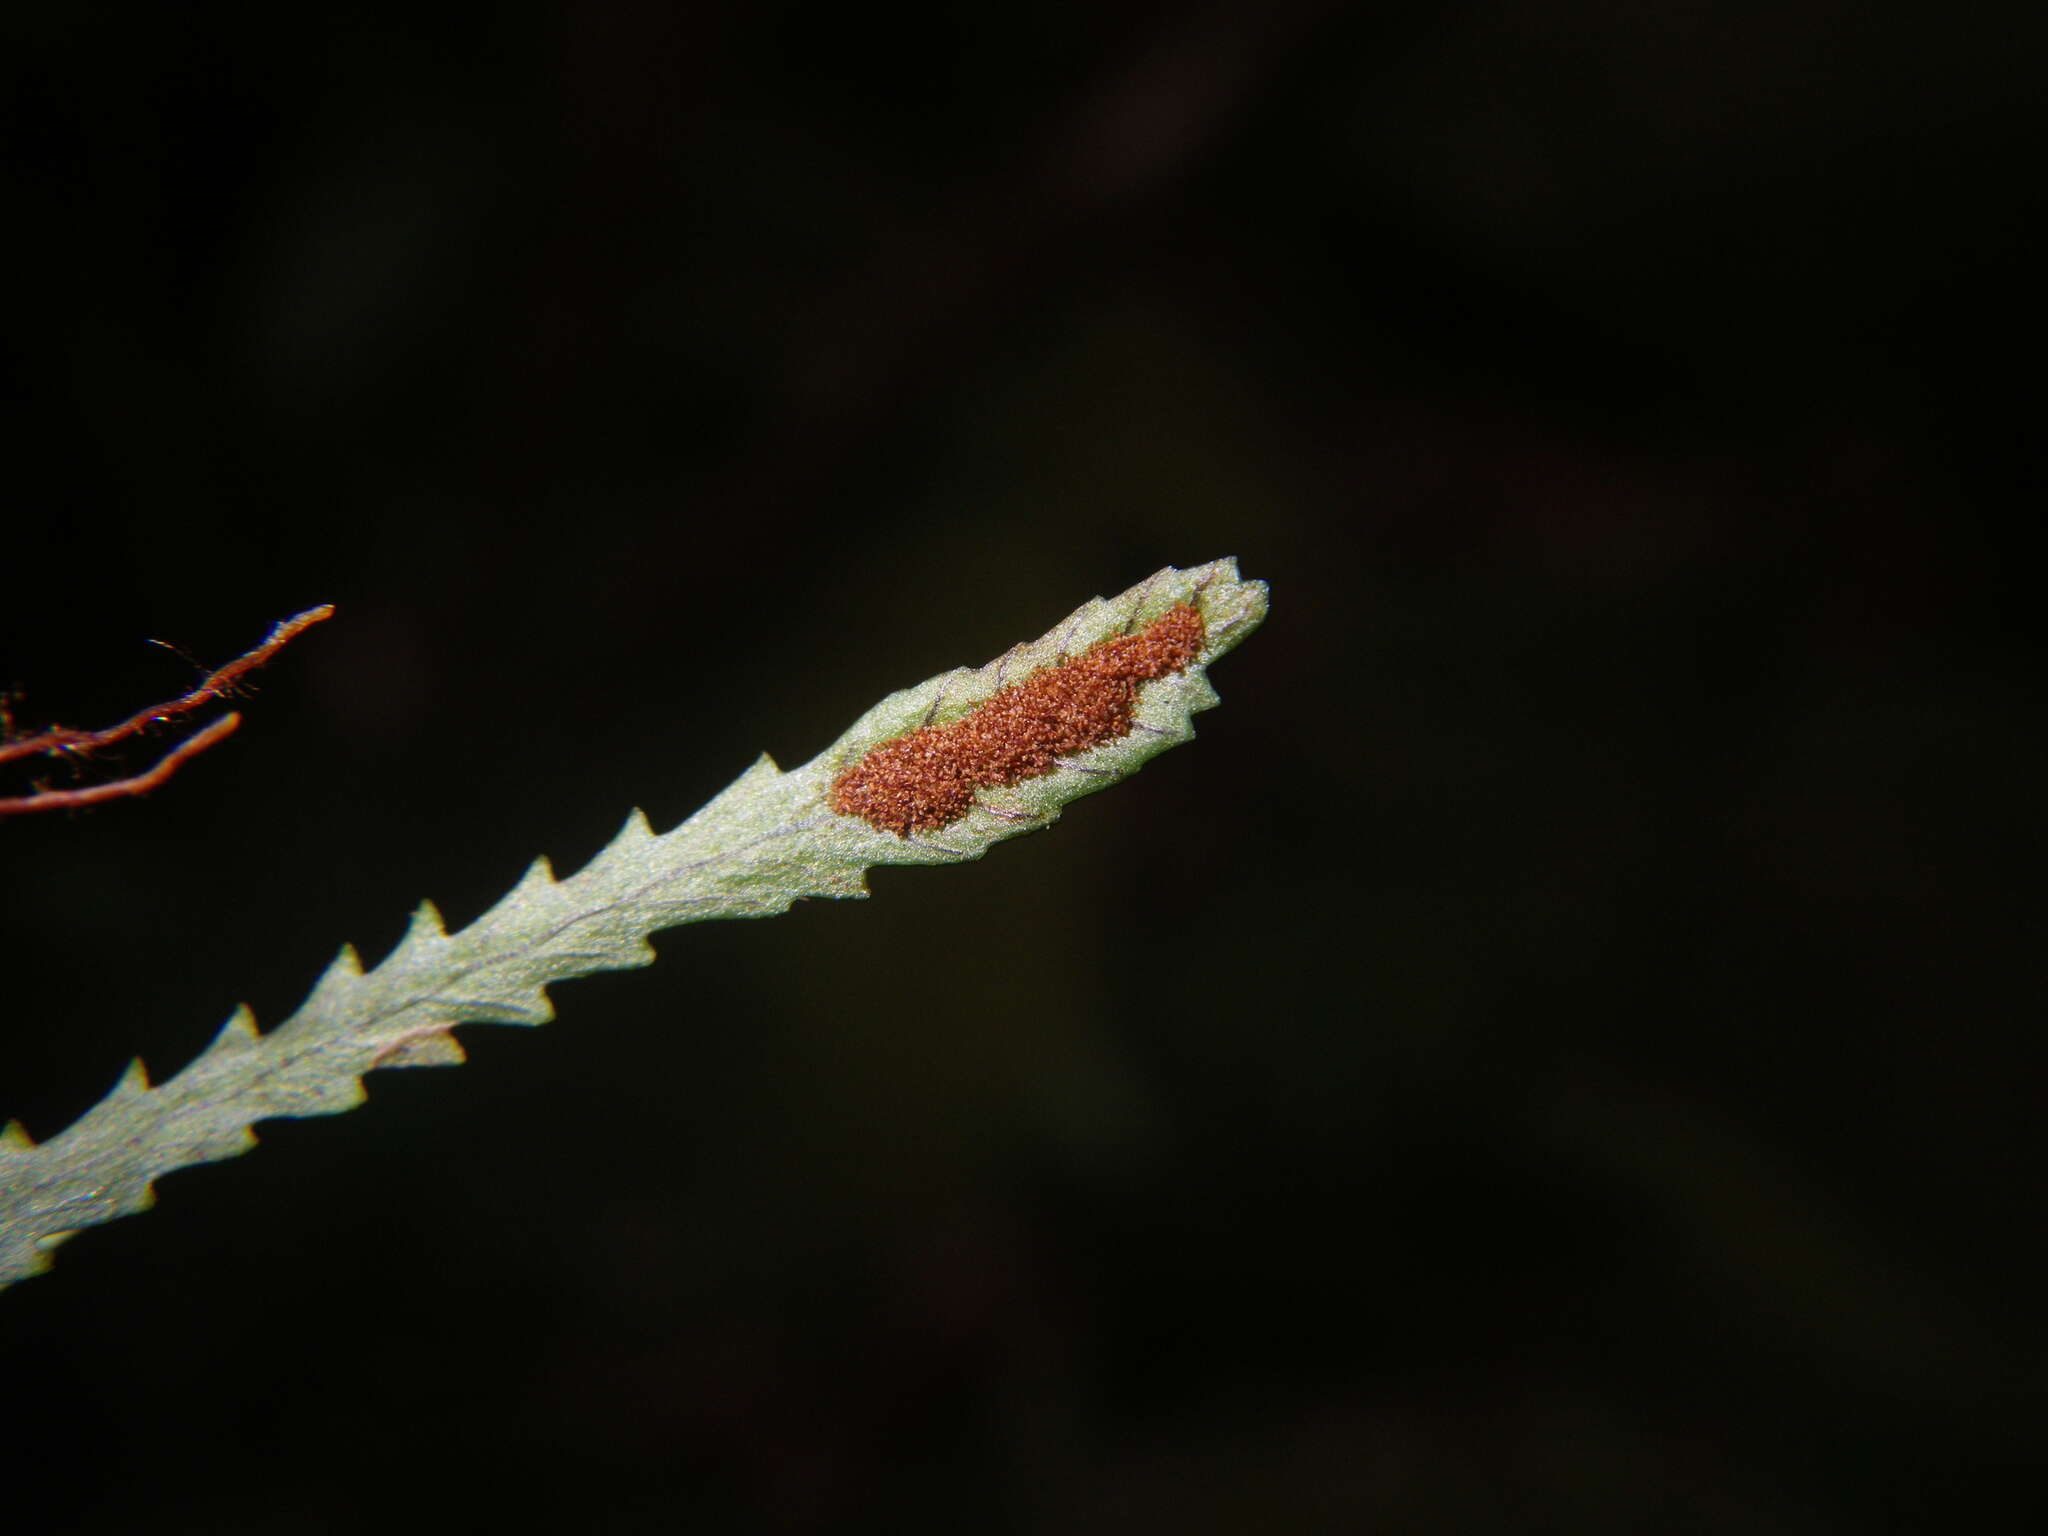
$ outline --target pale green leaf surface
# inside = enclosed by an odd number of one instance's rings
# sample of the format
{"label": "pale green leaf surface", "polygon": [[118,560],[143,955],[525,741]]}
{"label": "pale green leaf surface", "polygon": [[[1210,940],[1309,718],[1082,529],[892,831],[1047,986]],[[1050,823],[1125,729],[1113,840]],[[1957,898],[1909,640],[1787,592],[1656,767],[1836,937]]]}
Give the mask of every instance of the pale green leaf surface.
{"label": "pale green leaf surface", "polygon": [[[0,1287],[49,1267],[48,1250],[75,1230],[148,1208],[156,1178],[180,1167],[233,1156],[256,1144],[252,1126],[263,1119],[336,1113],[363,1102],[362,1074],[378,1068],[455,1064],[464,1058],[450,1028],[461,1023],[541,1024],[554,1017],[549,982],[652,962],[648,933],[701,919],[775,915],[805,896],[864,897],[867,867],[943,863],[979,857],[996,842],[1050,824],[1068,802],[1118,781],[1155,754],[1194,736],[1189,716],[1218,702],[1205,668],[1256,628],[1267,610],[1264,583],[1241,581],[1232,560],[1186,570],[1168,568],[1116,598],[1091,600],[1039,641],[1021,645],[980,669],[956,669],[880,701],[818,758],[786,774],[764,755],[723,793],[674,830],[657,836],[636,810],[614,840],[575,875],[558,880],[544,857],[491,909],[454,935],[426,902],[390,956],[368,973],[345,945],[297,1011],[267,1035],[241,1007],[207,1048],[169,1081],[154,1087],[136,1060],[105,1100],[40,1146],[15,1124],[0,1132]],[[1114,635],[1141,627],[1184,601],[1202,612],[1207,642],[1193,666],[1142,685],[1131,733],[1073,758],[1051,775],[979,793],[975,810],[936,834],[902,838],[830,809],[831,782],[866,751],[920,726],[957,719],[1004,687]]]}

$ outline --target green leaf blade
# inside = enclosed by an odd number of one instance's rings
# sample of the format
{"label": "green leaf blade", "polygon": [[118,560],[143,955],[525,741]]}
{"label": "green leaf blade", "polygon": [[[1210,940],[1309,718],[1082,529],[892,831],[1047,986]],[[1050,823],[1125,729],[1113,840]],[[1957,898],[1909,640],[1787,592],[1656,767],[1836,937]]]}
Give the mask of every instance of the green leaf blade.
{"label": "green leaf blade", "polygon": [[[1241,581],[1232,560],[1181,571],[1169,567],[1116,598],[1091,600],[1046,634],[976,669],[959,668],[882,699],[814,760],[786,774],[764,755],[712,801],[671,832],[656,835],[636,810],[610,844],[571,877],[557,878],[545,857],[535,861],[509,893],[464,929],[448,934],[436,907],[424,902],[393,952],[368,972],[345,945],[300,1008],[267,1035],[239,1008],[208,1047],[173,1078],[153,1088],[137,1061],[108,1096],[66,1130],[38,1145],[12,1124],[0,1138],[0,1287],[47,1269],[49,1250],[75,1230],[148,1208],[164,1172],[237,1155],[255,1144],[254,1124],[266,1119],[339,1113],[364,1102],[363,1076],[374,1069],[456,1064],[464,1055],[451,1030],[465,1023],[541,1024],[555,1017],[549,984],[594,972],[643,966],[655,959],[648,934],[691,921],[776,915],[801,898],[863,898],[867,868],[976,859],[1000,841],[1051,825],[1070,802],[1120,781],[1158,753],[1193,738],[1192,715],[1219,702],[1206,669],[1258,627],[1268,607],[1264,583]],[[1010,688],[1148,626],[1185,605],[1200,616],[1201,648],[1183,668],[1138,684],[1125,733],[1060,759],[1042,774],[977,789],[967,812],[937,830],[899,834],[833,808],[833,784],[866,754],[920,729],[963,721]]]}

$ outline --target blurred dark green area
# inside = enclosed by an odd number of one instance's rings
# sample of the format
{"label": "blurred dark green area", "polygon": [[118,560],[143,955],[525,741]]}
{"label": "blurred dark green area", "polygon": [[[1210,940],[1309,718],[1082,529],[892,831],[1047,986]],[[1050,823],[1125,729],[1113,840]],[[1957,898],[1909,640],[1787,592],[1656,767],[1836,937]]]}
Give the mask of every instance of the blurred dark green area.
{"label": "blurred dark green area", "polygon": [[547,1030],[469,1029],[463,1070],[384,1074],[354,1115],[268,1126],[257,1154],[164,1181],[158,1212],[77,1238],[52,1275],[0,1296],[0,1468],[11,1526],[62,1531],[1838,1531],[1954,1529],[2032,1491],[2048,1424],[2042,1297],[2039,347],[2041,20],[1823,0],[1668,7],[1593,2],[842,7],[602,1],[480,10],[55,6],[9,15],[0,52],[9,442],[0,552],[0,678],[22,723],[104,723],[195,678],[155,637],[216,663],[315,601],[341,609],[260,680],[240,735],[145,803],[0,825],[0,1109],[45,1137],[102,1094],[135,1051],[167,1076],[245,999],[276,1023],[345,938],[380,955],[423,895],[465,921],[543,851],[573,869],[639,804],[665,828],[767,750],[801,763],[883,692],[991,655],[1157,567],[1234,554],[1275,592],[1268,628],[1220,666],[1201,741],[975,867],[880,874],[872,901],[668,933],[654,970],[563,985]]}

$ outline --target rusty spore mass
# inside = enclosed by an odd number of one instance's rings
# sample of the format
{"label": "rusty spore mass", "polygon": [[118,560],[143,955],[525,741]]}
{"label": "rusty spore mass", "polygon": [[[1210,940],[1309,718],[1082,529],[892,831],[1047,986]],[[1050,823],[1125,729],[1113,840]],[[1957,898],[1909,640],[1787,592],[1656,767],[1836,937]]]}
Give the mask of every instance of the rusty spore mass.
{"label": "rusty spore mass", "polygon": [[1194,605],[1178,604],[1142,630],[1109,639],[1000,691],[956,722],[919,728],[867,752],[833,782],[831,808],[902,837],[946,827],[969,813],[976,789],[1007,786],[1055,772],[1063,759],[1130,734],[1140,684],[1183,670],[1199,657],[1207,635],[1202,617]]}

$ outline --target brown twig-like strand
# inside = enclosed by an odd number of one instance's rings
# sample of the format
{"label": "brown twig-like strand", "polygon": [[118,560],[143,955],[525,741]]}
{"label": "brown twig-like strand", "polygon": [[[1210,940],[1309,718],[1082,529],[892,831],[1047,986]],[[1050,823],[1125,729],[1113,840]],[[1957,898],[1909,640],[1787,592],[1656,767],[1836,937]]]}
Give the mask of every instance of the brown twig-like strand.
{"label": "brown twig-like strand", "polygon": [[834,780],[830,797],[832,809],[902,837],[943,828],[969,813],[978,789],[1007,786],[1055,772],[1064,758],[1121,738],[1131,732],[1141,684],[1183,670],[1200,657],[1207,636],[1203,620],[1195,606],[1182,603],[1136,633],[1111,638],[999,692],[955,722],[919,728],[867,752]]}
{"label": "brown twig-like strand", "polygon": [[[0,765],[34,757],[79,759],[228,697],[247,674],[266,664],[297,635],[334,614],[332,605],[320,605],[277,624],[259,645],[210,673],[188,694],[138,712],[113,726],[95,732],[58,726],[30,735],[0,739]],[[232,734],[241,721],[232,711],[186,737],[143,773],[74,789],[39,788],[26,795],[0,798],[0,817],[79,808],[146,793],[166,781],[180,766]]]}
{"label": "brown twig-like strand", "polygon": [[27,757],[63,752],[88,753],[188,713],[228,694],[243,676],[269,662],[282,647],[306,629],[333,616],[333,605],[322,605],[279,622],[257,647],[210,673],[194,689],[179,698],[141,710],[116,725],[95,732],[59,727],[0,743],[0,764]]}
{"label": "brown twig-like strand", "polygon": [[142,795],[166,782],[180,766],[232,734],[242,722],[239,713],[231,711],[180,742],[148,770],[135,776],[70,790],[45,789],[23,797],[0,798],[0,816],[67,809],[79,809],[113,800]]}

